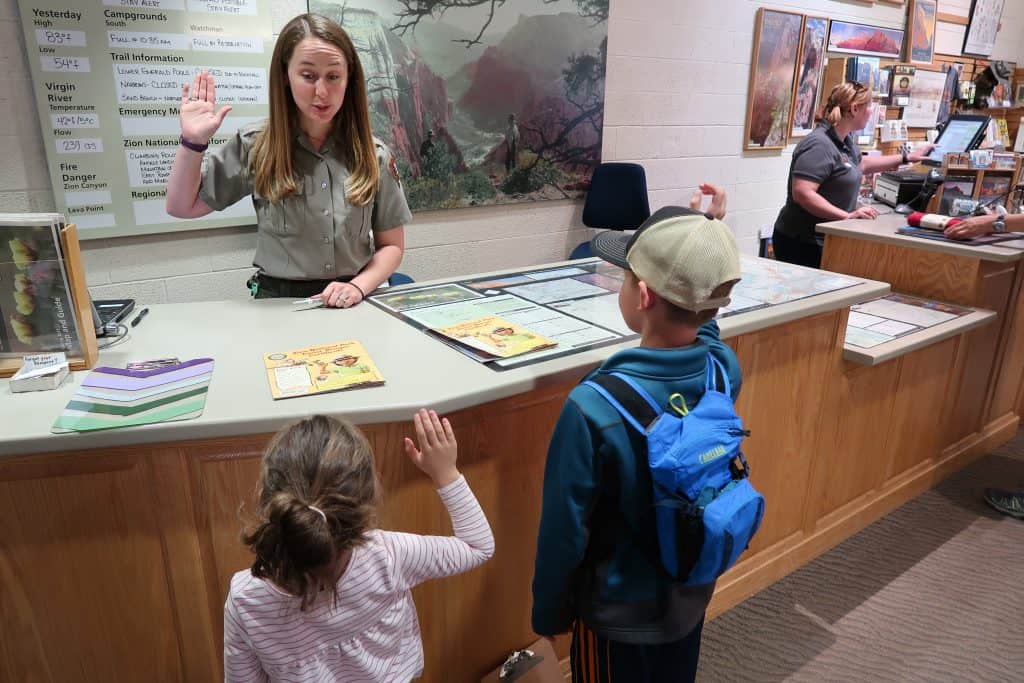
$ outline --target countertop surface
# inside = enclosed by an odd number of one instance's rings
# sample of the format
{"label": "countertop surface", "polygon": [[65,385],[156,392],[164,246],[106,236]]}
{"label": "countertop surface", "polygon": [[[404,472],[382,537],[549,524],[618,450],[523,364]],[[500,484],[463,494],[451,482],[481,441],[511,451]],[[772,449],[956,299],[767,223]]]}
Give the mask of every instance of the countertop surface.
{"label": "countertop surface", "polygon": [[998,262],[1012,262],[1024,258],[1024,234],[1020,235],[1022,239],[1004,243],[1008,246],[991,245],[976,246],[936,240],[919,238],[898,234],[897,229],[906,226],[906,217],[895,213],[889,213],[872,220],[851,219],[822,223],[817,226],[817,232],[825,234],[884,243],[917,249]]}
{"label": "countertop surface", "polygon": [[[203,415],[192,420],[74,434],[51,434],[50,427],[79,386],[87,371],[77,372],[62,387],[51,391],[11,394],[7,380],[0,380],[0,411],[3,427],[0,437],[0,455],[5,456],[273,432],[290,421],[316,413],[332,414],[362,424],[409,420],[416,409],[427,406],[446,413],[516,395],[547,385],[577,380],[619,349],[636,345],[636,340],[581,352],[498,373],[371,304],[365,302],[351,309],[294,310],[289,299],[151,305],[145,321],[132,329],[125,341],[100,352],[99,365],[123,368],[128,361],[167,357],[215,359],[215,367]],[[262,354],[354,339],[362,343],[387,381],[383,386],[279,400],[272,400]],[[726,339],[845,307],[887,294],[890,286],[885,283],[853,278],[857,285],[729,316],[720,320],[722,336]],[[836,275],[773,262],[771,268],[791,269],[794,277],[820,273],[822,278]],[[407,285],[400,289],[471,278],[455,278]],[[744,256],[744,271],[758,266],[759,259]]]}

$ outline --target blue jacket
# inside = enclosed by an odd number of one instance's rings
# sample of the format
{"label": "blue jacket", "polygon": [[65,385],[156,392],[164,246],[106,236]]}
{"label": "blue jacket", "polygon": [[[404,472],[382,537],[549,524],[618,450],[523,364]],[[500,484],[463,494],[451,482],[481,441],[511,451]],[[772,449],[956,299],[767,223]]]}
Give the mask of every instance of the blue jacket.
{"label": "blue jacket", "polygon": [[[622,420],[616,410],[592,388],[581,383],[570,393],[555,428],[547,456],[533,590],[532,629],[541,636],[562,633],[578,618],[600,635],[615,641],[646,644],[666,643],[683,638],[701,621],[715,585],[685,587],[670,580],[655,563],[657,544],[652,508],[652,485],[644,437]],[[616,371],[632,376],[663,406],[673,392],[682,393],[691,409],[704,393],[706,367],[709,350],[723,364],[729,376],[734,401],[741,386],[740,368],[734,352],[719,339],[719,327],[713,320],[699,329],[697,342],[683,348],[661,349],[640,347],[616,353],[591,375]]]}

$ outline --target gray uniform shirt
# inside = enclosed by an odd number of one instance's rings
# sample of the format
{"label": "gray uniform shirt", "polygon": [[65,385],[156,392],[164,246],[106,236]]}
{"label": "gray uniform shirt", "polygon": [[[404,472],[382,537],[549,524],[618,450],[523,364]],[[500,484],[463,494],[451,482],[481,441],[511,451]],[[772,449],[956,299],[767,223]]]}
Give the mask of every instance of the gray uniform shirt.
{"label": "gray uniform shirt", "polygon": [[808,243],[815,243],[815,228],[817,224],[827,221],[811,214],[793,200],[792,181],[795,177],[819,183],[818,193],[833,205],[849,212],[855,210],[862,176],[860,165],[861,154],[851,134],[841,141],[830,124],[823,122],[797,144],[792,156],[786,202],[777,219],[774,230],[792,238]]}
{"label": "gray uniform shirt", "polygon": [[368,264],[374,251],[371,231],[381,232],[405,225],[411,216],[391,153],[383,143],[376,141],[381,183],[373,200],[363,206],[353,206],[346,198],[345,182],[349,174],[338,153],[343,142],[336,136],[329,137],[321,150],[314,150],[305,134],[297,134],[293,144],[293,161],[296,173],[301,179],[297,193],[275,204],[255,193],[249,168],[249,151],[264,123],[242,127],[225,145],[208,152],[203,161],[199,197],[214,210],[222,210],[250,194],[257,214],[258,234],[253,264],[269,276],[295,280],[316,280],[355,276]]}

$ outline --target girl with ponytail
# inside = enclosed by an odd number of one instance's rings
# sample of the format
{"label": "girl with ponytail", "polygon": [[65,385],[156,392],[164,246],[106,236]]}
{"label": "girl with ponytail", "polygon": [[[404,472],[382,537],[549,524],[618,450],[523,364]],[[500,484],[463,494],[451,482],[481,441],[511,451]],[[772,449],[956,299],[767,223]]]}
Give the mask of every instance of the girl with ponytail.
{"label": "girl with ponytail", "polygon": [[313,416],[286,427],[273,438],[263,456],[257,506],[258,519],[241,537],[256,556],[250,569],[234,574],[224,611],[224,665],[226,681],[406,681],[421,674],[424,654],[411,588],[429,579],[457,574],[478,566],[494,555],[493,535],[478,502],[456,467],[457,444],[450,422],[422,409],[414,417],[416,440],[405,438],[406,455],[434,482],[452,520],[455,537],[429,537],[383,531],[375,527],[380,488],[369,443],[353,425],[329,417]]}
{"label": "girl with ponytail", "polygon": [[869,206],[858,207],[857,202],[862,176],[896,169],[902,164],[921,161],[934,145],[926,144],[909,153],[880,156],[862,156],[852,133],[875,123],[870,121],[872,95],[870,89],[858,83],[846,82],[834,87],[823,105],[817,128],[796,145],[791,161],[786,204],[780,212],[774,227],[773,242],[776,256],[779,260],[817,268],[821,263],[822,247],[815,230],[817,223],[847,219],[875,219],[878,211]]}

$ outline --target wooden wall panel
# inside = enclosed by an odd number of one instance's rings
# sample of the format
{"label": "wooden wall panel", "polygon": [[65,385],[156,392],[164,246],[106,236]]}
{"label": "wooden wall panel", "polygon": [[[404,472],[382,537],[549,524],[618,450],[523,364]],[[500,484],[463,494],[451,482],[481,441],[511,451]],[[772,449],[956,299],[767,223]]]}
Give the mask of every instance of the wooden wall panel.
{"label": "wooden wall panel", "polygon": [[45,463],[46,476],[32,464],[20,469],[15,462],[6,462],[0,477],[0,603],[4,617],[0,624],[1,680],[17,683],[28,681],[137,681],[142,671],[149,681],[185,681],[180,662],[178,634],[160,530],[153,507],[153,478],[143,459],[111,458],[95,452],[86,467],[80,470],[77,457],[66,457]]}
{"label": "wooden wall panel", "polygon": [[806,527],[812,530],[819,520],[879,486],[883,482],[888,459],[886,445],[892,413],[892,404],[899,375],[899,360],[876,366],[863,366],[847,364],[828,387],[821,417],[821,432],[816,446],[813,474],[808,497]]}
{"label": "wooden wall panel", "polygon": [[886,482],[925,462],[938,457],[943,445],[943,427],[947,414],[956,409],[949,390],[952,380],[950,369],[955,367],[955,360],[960,338],[953,338],[900,358],[899,381],[894,395],[887,446],[888,464],[882,473]]}
{"label": "wooden wall panel", "polygon": [[751,481],[766,498],[766,512],[762,526],[744,557],[748,558],[802,530],[812,463],[817,456],[815,448],[826,388],[838,369],[840,329],[845,333],[846,310],[802,320],[730,340],[743,368],[744,382],[736,407],[751,435],[743,444],[751,469]]}
{"label": "wooden wall panel", "polygon": [[1006,314],[1013,285],[1015,270],[1011,264],[983,262],[976,289],[975,300],[967,304],[996,311],[998,316],[995,322],[970,332],[967,336],[965,365],[961,380],[953,396],[958,408],[952,415],[946,445],[950,445],[981,429],[990,393],[994,388],[994,373],[996,360],[1002,352],[1001,341],[1005,341]]}
{"label": "wooden wall panel", "polygon": [[1019,415],[1024,409],[1024,405],[1018,408],[1018,396],[1024,389],[1024,265],[1018,265],[1004,332],[1005,338],[1003,356],[998,361],[998,370],[994,380],[995,385],[986,419],[988,421],[996,420],[1010,412],[1015,412]]}
{"label": "wooden wall panel", "polygon": [[976,305],[977,283],[981,262],[975,259],[859,239],[828,235],[824,252],[822,269],[891,283],[892,291],[912,294],[965,305]]}
{"label": "wooden wall panel", "polygon": [[150,468],[153,481],[153,508],[157,516],[166,556],[165,564],[172,590],[177,630],[180,642],[182,668],[185,681],[214,680],[222,677],[220,662],[222,654],[221,636],[222,614],[211,612],[199,531],[197,526],[193,497],[189,488],[189,462],[180,449],[170,448],[165,451],[156,450],[143,462]]}
{"label": "wooden wall panel", "polygon": [[220,665],[223,653],[223,606],[233,574],[252,565],[252,555],[239,539],[244,519],[252,519],[255,491],[259,476],[260,458],[270,435],[204,442],[182,448],[190,464],[186,485],[194,501],[193,512],[198,544],[200,549],[207,600],[207,610],[218,648],[216,654]]}

